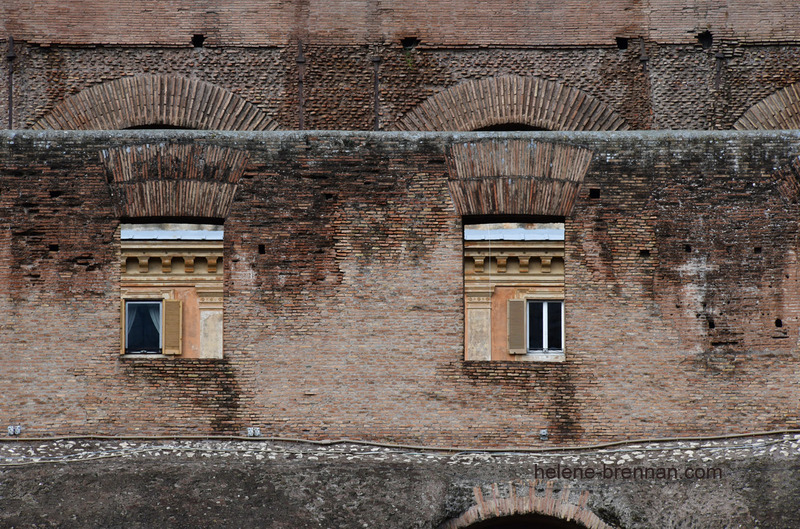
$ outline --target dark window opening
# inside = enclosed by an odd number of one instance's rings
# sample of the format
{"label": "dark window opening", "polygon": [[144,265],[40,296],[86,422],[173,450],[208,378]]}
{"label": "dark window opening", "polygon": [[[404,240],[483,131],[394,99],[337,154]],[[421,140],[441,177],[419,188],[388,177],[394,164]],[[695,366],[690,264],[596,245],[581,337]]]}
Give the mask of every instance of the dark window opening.
{"label": "dark window opening", "polygon": [[125,301],[125,323],[126,353],[139,353],[154,354],[161,353],[161,301]]}
{"label": "dark window opening", "polygon": [[49,251],[54,252],[58,252],[59,250],[59,245],[57,244],[50,244],[49,247]]}
{"label": "dark window opening", "polygon": [[714,321],[713,319],[709,317],[707,320],[709,329],[715,329],[716,326]]}
{"label": "dark window opening", "polygon": [[204,35],[200,34],[194,34],[192,37],[191,42],[194,47],[199,48],[203,47],[205,39]]}
{"label": "dark window opening", "polygon": [[762,248],[760,247],[755,247],[753,251],[754,251],[754,253],[758,254],[762,252]]}
{"label": "dark window opening", "polygon": [[128,127],[124,130],[193,130],[186,127],[177,126],[164,124],[147,124],[145,125],[141,125]]}
{"label": "dark window opening", "polygon": [[780,318],[775,320],[775,327],[779,328],[783,326],[782,320]]}
{"label": "dark window opening", "polygon": [[597,199],[600,198],[600,189],[596,188],[591,188],[589,191],[589,198],[593,199]]}
{"label": "dark window opening", "polygon": [[701,45],[703,49],[711,49],[713,42],[713,36],[709,31],[705,31],[697,35],[697,40]]}
{"label": "dark window opening", "polygon": [[49,196],[52,198],[56,198],[60,197],[63,193],[60,191],[56,190],[52,190],[49,192]]}
{"label": "dark window opening", "polygon": [[650,255],[650,251],[646,249],[642,249],[641,251],[640,249],[639,255],[642,257],[649,257]]}
{"label": "dark window opening", "polygon": [[528,343],[529,349],[536,350],[544,350],[544,305],[540,302],[529,303],[529,341]]}
{"label": "dark window opening", "polygon": [[146,224],[163,224],[170,223],[199,225],[204,224],[219,226],[224,226],[224,219],[212,217],[182,217],[178,216],[174,217],[170,216],[154,216],[152,217],[138,217],[134,218],[124,217],[120,219],[122,224],[137,224],[141,225]]}
{"label": "dark window opening", "polygon": [[519,223],[524,224],[547,223],[564,223],[565,218],[558,216],[545,216],[496,214],[494,215],[466,215],[462,217],[462,223],[464,227],[471,225],[477,225],[501,223]]}
{"label": "dark window opening", "polygon": [[528,351],[533,352],[561,352],[563,348],[563,301],[528,301]]}
{"label": "dark window opening", "polygon": [[520,123],[502,123],[478,128],[474,131],[491,131],[495,132],[512,131],[546,131],[547,129],[542,128]]}
{"label": "dark window opening", "polygon": [[405,51],[409,51],[413,49],[421,43],[420,39],[413,37],[407,37],[402,39],[401,40],[401,44]]}
{"label": "dark window opening", "polygon": [[619,50],[626,50],[628,47],[628,40],[630,39],[623,37],[616,37],[616,43]]}
{"label": "dark window opening", "polygon": [[[466,529],[528,529],[532,528],[545,529],[578,529],[585,527],[574,522],[537,514],[528,514],[520,515],[495,517],[468,526]],[[543,480],[546,478],[545,473],[546,469],[540,467],[536,471],[534,477]],[[573,475],[576,479],[584,479],[583,468],[578,468]]]}
{"label": "dark window opening", "polygon": [[692,252],[692,248],[691,245],[686,244],[685,246],[684,244],[684,250],[686,253],[690,253]]}
{"label": "dark window opening", "polygon": [[259,244],[258,247],[258,253],[263,255],[264,253],[265,255],[265,245],[263,244]]}

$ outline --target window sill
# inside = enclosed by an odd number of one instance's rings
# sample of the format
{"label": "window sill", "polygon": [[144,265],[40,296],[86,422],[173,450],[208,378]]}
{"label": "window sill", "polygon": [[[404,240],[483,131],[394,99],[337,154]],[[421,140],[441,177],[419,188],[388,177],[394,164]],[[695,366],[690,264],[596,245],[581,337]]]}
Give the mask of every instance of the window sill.
{"label": "window sill", "polygon": [[565,355],[562,351],[562,353],[529,353],[525,355],[519,355],[520,361],[535,362],[565,362]]}
{"label": "window sill", "polygon": [[132,353],[120,355],[121,358],[126,359],[153,359],[158,358],[156,359],[169,358],[175,355],[166,355],[159,353]]}

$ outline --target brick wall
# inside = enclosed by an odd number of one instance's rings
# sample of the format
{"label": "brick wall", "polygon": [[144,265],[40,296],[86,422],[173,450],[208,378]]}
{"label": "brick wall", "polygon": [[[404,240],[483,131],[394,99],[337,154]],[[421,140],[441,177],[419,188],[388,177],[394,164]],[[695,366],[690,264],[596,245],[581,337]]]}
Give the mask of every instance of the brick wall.
{"label": "brick wall", "polygon": [[794,15],[794,2],[787,0],[732,1],[722,5],[684,0],[656,0],[645,4],[631,0],[586,1],[572,0],[555,5],[545,0],[522,2],[511,0],[461,2],[452,0],[433,3],[420,1],[390,2],[371,0],[324,2],[295,1],[291,2],[244,0],[198,4],[188,0],[165,3],[151,0],[142,2],[124,1],[112,3],[99,0],[88,2],[46,0],[20,0],[4,8],[5,31],[20,39],[47,44],[189,45],[192,34],[205,34],[210,45],[283,45],[295,35],[307,35],[319,41],[379,44],[414,35],[429,44],[439,46],[488,45],[515,46],[521,43],[538,46],[611,45],[616,37],[645,37],[659,42],[690,43],[698,33],[708,30],[719,36],[732,37],[751,42],[784,41],[800,37],[800,24]]}
{"label": "brick wall", "polygon": [[[380,55],[380,97],[381,127],[386,130],[396,127],[408,115],[435,96],[465,83],[508,76],[539,79],[579,91],[621,117],[630,129],[729,129],[748,109],[771,94],[800,81],[800,62],[796,45],[748,45],[721,40],[708,50],[696,45],[661,45],[649,41],[644,48],[645,70],[639,40],[631,40],[626,50],[609,47],[530,49],[416,49],[406,53],[398,43],[370,48],[360,46],[326,45],[313,40],[305,42],[305,125],[306,129],[369,130],[373,128],[373,56]],[[296,45],[278,48],[249,48],[37,47],[18,43],[14,80],[14,122],[16,128],[30,128],[50,114],[64,99],[122,78],[157,74],[208,83],[248,102],[286,131],[298,128],[298,78]],[[104,96],[96,102],[105,111],[126,103],[105,102],[106,97],[135,97],[118,91],[109,94],[106,84]],[[7,111],[6,82],[0,89],[0,114],[5,125]],[[185,105],[172,111],[177,117],[189,113]],[[121,119],[118,128],[128,127],[130,121]],[[208,110],[226,116],[222,107]],[[192,127],[191,120],[175,124]]]}
{"label": "brick wall", "polygon": [[[316,438],[348,437],[398,442],[472,446],[541,445],[651,436],[724,433],[797,427],[798,371],[797,183],[792,168],[800,148],[800,135],[789,133],[536,133],[505,135],[588,148],[595,153],[571,216],[566,219],[566,363],[463,362],[463,321],[461,225],[447,187],[446,150],[452,142],[496,140],[498,134],[320,133],[28,133],[4,134],[0,152],[0,367],[4,380],[0,424],[23,424],[24,435],[83,434],[239,433],[247,425],[260,426],[264,434]],[[165,143],[245,150],[249,155],[225,227],[224,360],[120,359],[117,218],[100,151],[105,148]],[[549,428],[551,441],[538,442],[540,428]]]}

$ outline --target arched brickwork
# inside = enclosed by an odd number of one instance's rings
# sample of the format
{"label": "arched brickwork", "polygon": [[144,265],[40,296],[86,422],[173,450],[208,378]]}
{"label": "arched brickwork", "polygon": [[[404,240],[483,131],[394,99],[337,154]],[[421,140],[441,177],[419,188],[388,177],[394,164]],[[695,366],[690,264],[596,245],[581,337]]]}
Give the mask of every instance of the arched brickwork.
{"label": "arched brickwork", "polygon": [[152,217],[180,217],[227,218],[237,186],[249,157],[246,152],[217,146],[163,144],[146,144],[128,148],[113,148],[101,151],[100,158],[105,167],[117,215],[123,218]]}
{"label": "arched brickwork", "polygon": [[774,173],[779,183],[779,188],[783,197],[790,202],[797,203],[800,192],[800,156],[795,156],[786,164],[778,168]]}
{"label": "arched brickwork", "polygon": [[69,97],[60,103],[48,114],[33,125],[33,129],[54,129],[113,130],[152,125],[162,125],[181,128],[215,130],[275,130],[278,124],[258,108],[237,95],[213,84],[179,76],[153,75],[141,75],[116,80],[89,88]]}
{"label": "arched brickwork", "polygon": [[800,83],[795,83],[767,97],[749,109],[734,123],[733,128],[739,130],[759,129],[764,130],[800,129]]}
{"label": "arched brickwork", "polygon": [[534,77],[502,76],[464,82],[435,95],[410,112],[393,127],[398,130],[421,131],[469,131],[503,124],[514,123],[547,130],[561,131],[576,130],[592,131],[605,130],[624,130],[628,128],[624,120],[606,105],[583,91],[554,82]]}
{"label": "arched brickwork", "polygon": [[553,143],[522,140],[507,140],[453,145],[448,154],[449,189],[459,215],[485,215],[508,214],[569,216],[592,158],[592,150]]}
{"label": "arched brickwork", "polygon": [[553,481],[548,481],[543,487],[537,479],[531,482],[519,483],[493,484],[488,487],[488,495],[484,493],[484,489],[480,487],[473,488],[474,505],[458,517],[450,520],[441,525],[439,529],[464,529],[486,520],[530,514],[542,515],[567,522],[572,522],[571,526],[587,529],[615,529],[605,523],[588,508],[589,491],[578,493],[571,490],[568,484],[557,491]]}

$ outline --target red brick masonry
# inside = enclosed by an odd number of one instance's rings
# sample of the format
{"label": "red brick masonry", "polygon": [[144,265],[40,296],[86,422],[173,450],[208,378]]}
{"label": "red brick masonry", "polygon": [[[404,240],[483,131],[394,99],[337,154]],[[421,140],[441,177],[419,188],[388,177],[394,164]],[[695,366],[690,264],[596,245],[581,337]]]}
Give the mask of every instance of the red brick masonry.
{"label": "red brick masonry", "polygon": [[[259,426],[263,433],[319,439],[340,437],[447,446],[544,446],[615,439],[767,430],[798,426],[800,302],[797,267],[797,158],[800,134],[788,132],[730,133],[310,133],[141,131],[115,132],[28,132],[0,135],[0,371],[2,375],[0,424],[22,424],[24,435],[242,432],[247,426]],[[462,226],[448,187],[447,157],[452,144],[500,142],[505,137],[584,148],[594,153],[566,224],[566,361],[562,363],[499,363],[463,361]],[[178,157],[141,170],[141,189],[147,189],[159,166],[163,182],[225,178],[235,190],[225,221],[224,360],[134,359],[119,357],[119,242],[115,236],[125,204],[102,153],[165,144],[148,152]],[[194,160],[201,153],[221,153],[214,163],[246,164],[235,170],[218,167],[188,174],[180,153]],[[213,200],[194,212],[219,211]],[[539,441],[539,430],[547,428],[550,440]]]}

